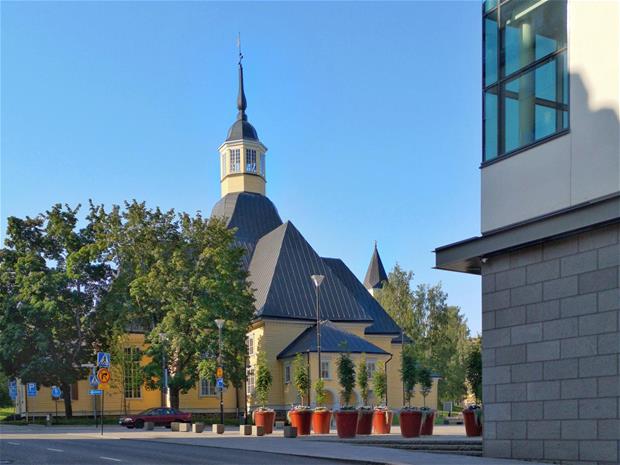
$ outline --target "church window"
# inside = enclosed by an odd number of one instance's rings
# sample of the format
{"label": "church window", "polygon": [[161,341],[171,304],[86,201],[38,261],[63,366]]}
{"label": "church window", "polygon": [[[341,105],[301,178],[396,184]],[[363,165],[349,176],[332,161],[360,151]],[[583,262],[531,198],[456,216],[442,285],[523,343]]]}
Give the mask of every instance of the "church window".
{"label": "church window", "polygon": [[221,177],[224,178],[222,177],[226,176],[226,159],[225,154],[222,154],[221,157]]}
{"label": "church window", "polygon": [[290,363],[287,363],[284,367],[284,382],[285,384],[289,384],[291,381],[291,367]]}
{"label": "church window", "polygon": [[253,335],[249,335],[247,339],[247,343],[248,355],[253,355],[254,353],[254,337]]}
{"label": "church window", "polygon": [[124,347],[124,393],[126,398],[141,398],[141,385],[140,368],[141,352],[139,347]]}
{"label": "church window", "polygon": [[252,368],[248,368],[246,372],[246,388],[247,394],[251,395],[254,393],[255,387],[255,378],[254,369]]}
{"label": "church window", "polygon": [[252,149],[246,149],[246,172],[253,173],[257,173],[256,152],[256,150]]}
{"label": "church window", "polygon": [[200,382],[200,396],[202,397],[211,396],[215,396],[216,394],[215,383],[213,383],[211,379],[201,379]]}
{"label": "church window", "polygon": [[328,361],[321,361],[321,378],[326,379],[330,379],[330,362]]}
{"label": "church window", "polygon": [[260,165],[260,169],[259,173],[264,177],[266,176],[265,154],[263,153],[259,155]]}
{"label": "church window", "polygon": [[240,149],[232,149],[229,151],[230,161],[230,167],[229,172],[232,173],[236,173],[240,172],[240,167],[241,163],[240,158]]}
{"label": "church window", "polygon": [[367,370],[369,378],[372,378],[373,375],[376,370],[376,361],[374,360],[367,360]]}

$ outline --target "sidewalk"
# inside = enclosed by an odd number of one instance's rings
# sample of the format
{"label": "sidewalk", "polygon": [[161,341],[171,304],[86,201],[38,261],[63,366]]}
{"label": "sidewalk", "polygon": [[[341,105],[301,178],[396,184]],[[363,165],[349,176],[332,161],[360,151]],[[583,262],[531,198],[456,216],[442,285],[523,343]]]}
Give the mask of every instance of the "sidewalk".
{"label": "sidewalk", "polygon": [[[261,437],[239,437],[238,428],[228,427],[224,435],[216,435],[209,431],[202,434],[174,432],[161,428],[153,431],[129,430],[115,426],[104,428],[104,437],[93,427],[70,427],[66,426],[52,427],[31,426],[27,427],[10,427],[2,426],[0,430],[1,439],[35,439],[56,438],[60,435],[74,439],[111,439],[166,443],[203,447],[212,447],[292,455],[316,458],[324,458],[359,463],[404,465],[540,465],[534,462],[484,458],[445,454],[435,454],[402,450],[370,445],[355,444],[360,441],[387,441],[415,441],[402,438],[397,434],[358,438],[345,442],[332,435],[300,437],[296,439],[286,439],[282,437],[282,431],[275,431],[273,435]],[[442,428],[437,429],[437,440],[457,437],[461,441],[465,437],[461,435],[448,434],[456,431]]]}

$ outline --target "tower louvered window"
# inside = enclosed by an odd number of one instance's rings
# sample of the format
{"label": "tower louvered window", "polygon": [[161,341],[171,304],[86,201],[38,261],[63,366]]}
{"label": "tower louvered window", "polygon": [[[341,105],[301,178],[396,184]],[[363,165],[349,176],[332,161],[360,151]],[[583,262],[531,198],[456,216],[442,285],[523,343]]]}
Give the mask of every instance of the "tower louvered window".
{"label": "tower louvered window", "polygon": [[229,152],[230,163],[229,172],[232,173],[237,173],[241,171],[240,167],[241,165],[240,149],[231,149]]}
{"label": "tower louvered window", "polygon": [[251,149],[246,149],[246,172],[253,173],[257,173],[256,151],[257,150]]}

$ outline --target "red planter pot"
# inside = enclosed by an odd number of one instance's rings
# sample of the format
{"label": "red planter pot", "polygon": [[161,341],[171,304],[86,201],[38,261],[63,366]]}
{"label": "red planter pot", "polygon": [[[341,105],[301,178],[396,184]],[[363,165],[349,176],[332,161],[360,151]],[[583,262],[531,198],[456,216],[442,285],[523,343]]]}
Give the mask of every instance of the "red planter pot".
{"label": "red planter pot", "polygon": [[369,435],[372,433],[373,421],[373,410],[359,410],[358,415],[357,429],[356,432],[359,435]]}
{"label": "red planter pot", "polygon": [[373,428],[374,434],[390,434],[391,428],[393,417],[393,411],[375,410],[373,416]]}
{"label": "red planter pot", "polygon": [[297,428],[297,435],[310,435],[311,424],[313,412],[310,410],[290,410],[289,413],[289,418],[291,425]]}
{"label": "red planter pot", "polygon": [[314,411],[312,417],[312,429],[315,434],[329,434],[330,430],[331,412],[327,410],[323,411]]}
{"label": "red planter pot", "polygon": [[402,410],[399,419],[401,431],[401,435],[408,438],[413,437],[418,437],[420,434],[422,416],[422,412],[416,411]]}
{"label": "red planter pot", "polygon": [[462,411],[466,433],[467,436],[482,436],[482,423],[477,423],[475,416],[475,411],[467,409]]}
{"label": "red planter pot", "polygon": [[254,422],[256,426],[263,426],[265,434],[270,434],[273,432],[273,428],[275,419],[275,411],[254,411]]}
{"label": "red planter pot", "polygon": [[358,417],[358,412],[355,410],[351,411],[340,411],[335,413],[336,417],[337,433],[340,438],[352,438],[356,436],[357,425]]}
{"label": "red planter pot", "polygon": [[429,411],[431,412],[427,412],[425,419],[421,426],[420,433],[420,435],[432,435],[433,433],[434,421],[435,415],[435,411]]}

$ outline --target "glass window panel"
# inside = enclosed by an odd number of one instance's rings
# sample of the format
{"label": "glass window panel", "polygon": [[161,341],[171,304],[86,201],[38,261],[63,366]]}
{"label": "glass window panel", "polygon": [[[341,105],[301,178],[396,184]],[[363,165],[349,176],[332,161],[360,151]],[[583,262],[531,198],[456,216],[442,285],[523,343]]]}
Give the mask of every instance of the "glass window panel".
{"label": "glass window panel", "polygon": [[535,61],[565,47],[566,47],[566,1],[536,0],[519,1],[513,0],[502,5],[500,9],[504,49],[504,76],[513,73]]}
{"label": "glass window panel", "polygon": [[485,87],[497,81],[498,75],[498,36],[497,13],[496,11],[485,17],[484,24],[484,48],[485,52],[484,61],[484,75]]}
{"label": "glass window panel", "polygon": [[497,6],[498,2],[498,0],[484,0],[484,11],[487,12],[491,10]]}
{"label": "glass window panel", "polygon": [[498,134],[497,130],[498,118],[497,105],[498,99],[496,86],[485,93],[484,106],[484,158],[486,160],[490,160],[496,157],[498,152]]}

